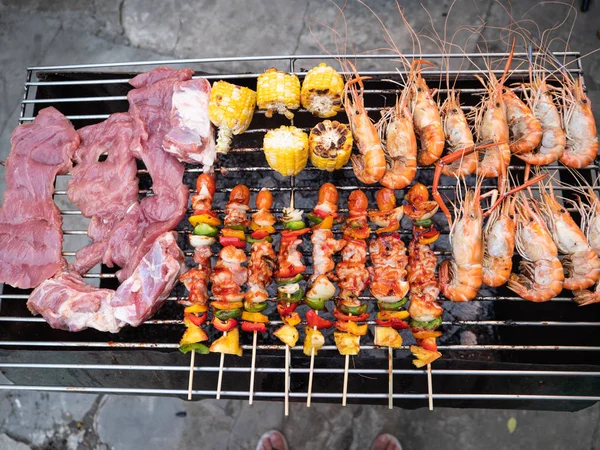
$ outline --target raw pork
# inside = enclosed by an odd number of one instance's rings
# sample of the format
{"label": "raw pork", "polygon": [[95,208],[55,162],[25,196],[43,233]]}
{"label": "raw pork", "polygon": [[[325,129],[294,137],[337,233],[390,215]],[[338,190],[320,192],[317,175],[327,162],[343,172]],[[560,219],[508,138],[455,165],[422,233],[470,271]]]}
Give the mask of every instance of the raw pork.
{"label": "raw pork", "polygon": [[71,168],[71,158],[81,140],[69,121],[56,109],[49,107],[41,110],[33,123],[21,125],[14,130],[11,136],[11,149],[6,162],[6,177],[7,189],[5,193],[3,206],[0,210],[0,281],[22,289],[36,287],[43,281],[53,276],[66,265],[62,253],[62,217],[52,198],[54,190],[54,181],[57,174],[66,174]]}
{"label": "raw pork", "polygon": [[96,288],[85,284],[80,275],[74,272],[63,272],[44,282],[30,295],[27,306],[33,314],[41,314],[48,323],[54,328],[72,331],[80,331],[87,328],[116,333],[125,325],[138,326],[153,315],[163,304],[177,280],[183,265],[183,254],[177,245],[174,233],[170,232],[160,235],[149,251],[142,259],[131,275],[116,291]]}
{"label": "raw pork", "polygon": [[[137,164],[134,155],[141,152],[140,136],[129,113],[118,113],[110,116],[106,121],[80,129],[81,144],[73,158],[77,165],[73,169],[67,192],[68,197],[81,211],[84,216],[92,218],[87,232],[93,243],[79,250],[76,260],[70,268],[84,274],[101,261],[109,267],[113,265],[108,249],[113,228],[123,219],[129,209],[138,203],[138,189]],[[108,154],[104,161],[101,157],[104,153]]]}

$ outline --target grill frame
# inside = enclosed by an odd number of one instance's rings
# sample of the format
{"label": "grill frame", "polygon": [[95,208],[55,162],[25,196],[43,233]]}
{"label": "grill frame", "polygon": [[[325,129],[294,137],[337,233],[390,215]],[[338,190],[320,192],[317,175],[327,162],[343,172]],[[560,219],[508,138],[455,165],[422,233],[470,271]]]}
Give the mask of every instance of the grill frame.
{"label": "grill frame", "polygon": [[[522,367],[522,363],[517,364],[518,368],[470,368],[482,362],[443,359],[432,366],[434,384],[433,397],[437,405],[466,406],[509,407],[563,409],[578,409],[600,399],[600,363],[586,366],[576,365],[579,370],[567,370],[564,364],[544,369]],[[168,342],[145,342],[77,341],[70,338],[65,340],[36,340],[0,339],[0,368],[11,378],[26,371],[33,374],[72,372],[111,372],[177,374],[187,379],[189,358],[174,352],[179,344]],[[127,101],[125,96],[38,98],[38,90],[53,86],[83,86],[127,83],[129,78],[113,78],[110,72],[105,79],[55,81],[43,80],[44,74],[67,73],[97,69],[133,68],[147,70],[157,65],[197,66],[201,69],[211,64],[262,63],[265,69],[272,62],[301,77],[307,72],[297,69],[300,61],[309,61],[311,67],[319,61],[350,57],[362,62],[369,60],[375,63],[391,62],[393,55],[334,55],[296,55],[290,56],[192,59],[33,67],[27,69],[19,124],[31,121],[40,107],[89,102],[91,106],[108,102]],[[516,377],[522,380],[559,380],[557,387],[565,380],[584,380],[593,385],[592,393],[575,391],[567,395],[526,392],[522,393],[464,392],[459,388],[454,392],[436,392],[436,384],[446,385],[445,379],[459,376],[505,379]],[[394,360],[395,389],[394,400],[396,405],[412,408],[427,406],[426,370],[411,368],[408,345],[404,345]],[[178,383],[181,389],[62,384],[58,381],[51,385],[30,383],[0,385],[0,389],[18,390],[74,391],[96,393],[167,395],[187,395],[186,383]],[[562,345],[452,344],[438,346],[442,352],[542,352],[584,352],[592,355],[600,350],[599,345]],[[600,327],[600,315],[597,321],[523,320],[444,320],[443,327],[524,327],[560,329],[566,327],[589,328]],[[282,365],[260,366],[263,361],[284,361],[285,346],[261,344],[257,348],[260,355],[256,369],[257,379],[254,396],[260,399],[283,399],[285,391],[260,390],[261,376],[265,376],[263,386],[286,372]],[[314,401],[341,401],[341,389],[334,392],[319,391],[318,379],[331,373],[340,378],[343,371],[343,358],[331,356],[337,354],[335,345],[327,345],[316,359]],[[356,392],[361,385],[350,382],[348,401],[383,404],[387,401],[387,358],[382,358],[381,368],[357,367],[349,370],[351,380],[357,376],[381,376],[380,392]],[[34,361],[42,352],[49,356],[60,349],[64,353],[91,349],[101,355],[100,360],[118,359],[118,363],[104,362],[98,363],[30,362],[13,357],[15,352],[29,354]],[[193,390],[194,400],[216,395],[216,384],[203,380],[203,375],[216,373],[219,369],[217,357],[197,357],[195,383],[203,388]],[[3,302],[25,300],[26,294],[12,293],[10,286],[0,294],[0,323],[18,324],[44,323],[43,318],[3,314]],[[126,364],[130,352],[154,352],[169,353],[168,364]],[[250,359],[246,356],[238,360],[227,356],[224,369],[225,379],[231,374],[250,375]],[[309,372],[300,344],[292,349],[291,380]],[[316,192],[317,186],[298,186],[294,177],[290,177],[288,185],[282,184],[273,189],[293,197],[297,194]],[[243,81],[255,79],[260,73],[213,73],[200,75],[210,80],[223,79]],[[229,173],[269,172],[269,167],[257,165],[229,167],[224,163]],[[109,114],[67,115],[78,129],[80,121],[103,121]],[[144,324],[154,326],[176,326],[183,332],[182,319],[153,319]],[[583,74],[578,52],[568,52],[555,55],[573,59],[576,67],[568,69],[571,74]],[[419,58],[436,61],[446,58],[451,62],[463,58],[463,54],[426,54]],[[222,397],[248,398],[249,390],[223,388]],[[382,78],[396,76],[393,70],[360,70],[361,74]],[[480,295],[475,301],[524,301],[517,297]],[[89,273],[84,277],[102,282],[116,278],[114,273]],[[261,147],[234,147],[232,154],[257,154]],[[505,53],[471,53],[468,58],[505,58]],[[449,74],[469,77],[482,72],[477,69],[451,70]],[[289,399],[301,401],[306,398],[306,390],[296,390],[293,384]],[[390,94],[400,91],[396,88],[386,89],[367,89],[367,95]],[[87,230],[65,230],[65,237],[87,235]],[[81,215],[80,211],[60,208],[64,217]],[[480,93],[482,88],[456,89],[467,94]],[[515,69],[511,76],[526,76],[528,69]],[[428,79],[440,78],[440,71],[426,71]],[[246,135],[265,133],[266,128],[252,128]],[[201,169],[186,166],[186,174],[200,173]],[[598,164],[586,168],[593,177],[597,172]],[[454,189],[453,185],[443,183],[439,190],[446,191]],[[58,188],[54,195],[66,198],[66,190]],[[571,302],[569,297],[561,296],[551,302]],[[409,378],[407,393],[398,388],[398,378],[402,387]],[[380,106],[366,106],[371,113],[381,110]],[[522,165],[512,164],[511,171],[522,171]],[[171,304],[181,297],[173,294],[167,300]],[[367,191],[374,191],[379,186],[360,186]],[[364,351],[377,349],[367,344],[360,347]],[[340,191],[348,191],[355,186],[340,186]],[[449,256],[449,251],[437,251],[438,256]],[[150,189],[140,189],[140,194],[152,194]],[[527,57],[525,53],[516,53],[516,59]],[[66,251],[64,257],[74,257],[74,252]],[[318,170],[309,166],[304,170],[311,172]],[[242,345],[248,354],[251,345]],[[188,247],[185,257],[190,257],[192,253]],[[317,365],[326,360],[327,368]],[[226,194],[231,186],[219,190]],[[251,191],[256,192],[260,188],[252,186]],[[445,306],[452,302],[442,299]],[[281,379],[276,386],[285,385]],[[426,172],[432,168],[419,168]],[[31,81],[35,75],[39,81]]]}

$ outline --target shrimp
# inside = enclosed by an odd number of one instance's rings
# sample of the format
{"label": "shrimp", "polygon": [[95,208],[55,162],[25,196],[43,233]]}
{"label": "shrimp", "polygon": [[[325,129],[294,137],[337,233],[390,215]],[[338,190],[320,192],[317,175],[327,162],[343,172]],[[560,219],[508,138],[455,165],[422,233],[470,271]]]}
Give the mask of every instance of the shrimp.
{"label": "shrimp", "polygon": [[218,259],[210,276],[212,283],[212,293],[218,300],[232,302],[242,301],[245,297],[241,287],[247,282],[247,269],[241,265],[248,260],[244,251],[235,247],[230,245],[225,247],[220,251]]}
{"label": "shrimp", "polygon": [[584,233],[575,222],[566,208],[558,203],[551,186],[547,190],[544,185],[540,190],[542,199],[539,203],[539,209],[549,231],[559,251],[563,255],[562,263],[566,276],[564,280],[564,288],[571,290],[582,290],[593,286],[600,278],[600,260],[595,252],[589,244]]}
{"label": "shrimp", "polygon": [[377,234],[396,231],[399,229],[401,220],[404,214],[404,207],[402,206],[396,207],[396,198],[393,190],[386,188],[381,188],[376,195],[376,200],[379,210],[368,213],[368,216],[371,222],[372,222],[380,228],[375,231]]}
{"label": "shrimp", "polygon": [[508,122],[510,140],[508,145],[512,154],[521,154],[530,152],[537,148],[542,138],[543,133],[540,121],[534,115],[531,109],[509,88],[505,87],[502,95],[504,103],[506,118]]}
{"label": "shrimp", "polygon": [[424,78],[421,76],[420,69],[414,69],[418,66],[431,63],[421,60],[417,60],[412,63],[413,79],[410,85],[410,98],[411,109],[415,131],[419,139],[420,147],[417,157],[418,163],[423,166],[434,164],[441,157],[445,144],[444,131],[437,103],[433,100],[431,92]]}
{"label": "shrimp", "polygon": [[370,240],[369,245],[369,252],[373,266],[370,271],[371,275],[370,292],[378,301],[387,302],[396,302],[405,297],[409,290],[409,286],[405,279],[407,274],[406,267],[408,263],[408,259],[406,255],[406,247],[397,233],[382,235]]}
{"label": "shrimp", "polygon": [[407,96],[403,93],[400,99],[395,106],[387,111],[379,123],[381,132],[385,133],[385,146],[386,156],[389,163],[384,176],[380,181],[381,186],[391,189],[402,189],[409,185],[413,180],[416,174],[417,168],[417,145],[415,133],[413,126],[413,118],[406,104]]}
{"label": "shrimp", "polygon": [[562,113],[564,128],[566,136],[566,145],[563,153],[559,160],[565,165],[574,168],[582,168],[592,164],[598,153],[598,140],[596,126],[591,104],[583,89],[583,81],[579,78],[563,89],[563,95],[564,99]]}
{"label": "shrimp", "polygon": [[[451,153],[464,149],[472,148],[475,146],[473,136],[467,119],[463,111],[460,106],[459,97],[455,90],[451,89],[448,94],[440,109],[446,142]],[[465,155],[460,159],[449,164],[445,164],[442,168],[442,173],[447,176],[457,177],[460,176],[467,176],[475,172],[478,162],[477,154],[471,153]]]}
{"label": "shrimp", "polygon": [[485,226],[483,235],[484,243],[483,270],[483,283],[491,287],[498,287],[504,285],[508,280],[512,271],[512,258],[514,253],[515,243],[516,226],[514,216],[514,199],[509,197],[504,199],[500,207],[494,209],[488,219]]}
{"label": "shrimp", "polygon": [[520,159],[529,164],[534,165],[545,165],[550,164],[558,160],[563,154],[566,144],[566,137],[562,125],[561,115],[549,91],[545,80],[540,80],[539,77],[532,77],[529,93],[525,89],[525,98],[535,117],[539,120],[542,130],[542,138],[540,143],[536,148],[529,152],[515,155]]}
{"label": "shrimp", "polygon": [[[353,155],[351,158],[355,175],[362,182],[366,184],[373,184],[377,182],[384,176],[386,168],[385,156],[379,135],[375,126],[365,110],[363,95],[364,88],[363,81],[368,77],[360,77],[352,63],[348,62],[351,66],[356,76],[346,83],[344,94],[344,107],[347,113],[354,140],[359,151],[359,155]],[[356,85],[357,83],[360,88],[360,92]]]}
{"label": "shrimp", "polygon": [[516,203],[516,216],[517,228],[515,244],[518,252],[523,259],[519,265],[520,274],[512,273],[507,285],[510,289],[523,298],[535,302],[543,302],[551,300],[562,291],[564,278],[563,268],[558,257],[558,249],[545,225],[543,220],[532,208],[527,199],[521,197],[520,202]]}
{"label": "shrimp", "polygon": [[480,198],[481,178],[474,189],[468,188],[463,200],[459,200],[455,221],[450,223],[450,238],[453,260],[444,260],[441,264],[439,270],[439,279],[441,291],[446,298],[456,302],[470,301],[476,296],[481,286],[483,273],[482,269],[483,261],[483,237],[482,233],[483,215],[480,204]]}

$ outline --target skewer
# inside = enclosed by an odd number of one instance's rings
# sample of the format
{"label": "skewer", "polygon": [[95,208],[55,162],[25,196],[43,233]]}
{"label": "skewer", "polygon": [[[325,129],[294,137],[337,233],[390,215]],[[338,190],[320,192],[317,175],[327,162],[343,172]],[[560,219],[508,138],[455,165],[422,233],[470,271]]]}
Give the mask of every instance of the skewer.
{"label": "skewer", "polygon": [[344,375],[343,388],[343,392],[342,405],[346,407],[347,387],[348,381],[349,361],[349,354],[345,355],[345,364]]}
{"label": "skewer", "polygon": [[[216,399],[220,399],[221,395],[222,380],[223,376],[224,360],[225,354],[221,352],[220,361],[220,365],[219,369],[217,386]],[[227,332],[224,332],[223,335],[227,337]]]}
{"label": "skewer", "polygon": [[190,400],[192,399],[192,392],[193,384],[195,361],[195,350],[192,350],[191,355],[190,363],[189,376],[188,391],[188,395],[187,399]]}
{"label": "skewer", "polygon": [[388,382],[389,386],[388,387],[389,397],[388,408],[393,410],[393,356],[392,347],[388,345]]}
{"label": "skewer", "polygon": [[249,405],[253,404],[254,385],[255,371],[256,354],[257,340],[257,331],[254,331],[253,334],[252,360],[251,361],[250,383],[249,398]]}
{"label": "skewer", "polygon": [[431,364],[427,364],[427,372],[428,392],[428,398],[429,410],[432,411],[433,409],[432,385],[432,377]]}
{"label": "skewer", "polygon": [[290,356],[290,352],[289,345],[286,345],[285,354],[285,393],[284,412],[285,416],[289,416],[289,376]]}
{"label": "skewer", "polygon": [[[315,352],[314,350],[314,346],[312,346],[311,349],[311,356],[310,363],[309,376],[308,385],[307,398],[307,402],[306,406],[309,407],[311,406],[311,402],[312,386],[313,381],[314,361]],[[317,326],[313,326],[313,330],[317,330]]]}

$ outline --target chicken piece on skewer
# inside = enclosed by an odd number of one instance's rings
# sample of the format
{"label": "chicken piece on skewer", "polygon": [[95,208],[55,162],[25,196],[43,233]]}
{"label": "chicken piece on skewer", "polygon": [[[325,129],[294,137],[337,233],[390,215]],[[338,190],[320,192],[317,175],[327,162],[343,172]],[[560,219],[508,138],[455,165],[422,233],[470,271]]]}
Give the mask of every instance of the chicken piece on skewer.
{"label": "chicken piece on skewer", "polygon": [[[437,263],[437,257],[429,246],[438,238],[440,233],[435,228],[430,218],[435,210],[431,210],[427,188],[421,184],[416,184],[411,188],[406,197],[413,222],[413,236],[408,248],[408,282],[410,286],[409,294],[410,302],[409,311],[411,318],[410,327],[418,345],[411,346],[411,352],[417,358],[413,362],[414,366],[421,367],[430,364],[441,356],[437,349],[436,338],[441,336],[441,332],[435,330],[441,325],[443,309],[437,300],[440,291],[435,271]],[[418,212],[422,210],[423,214],[419,217]]]}
{"label": "chicken piece on skewer", "polygon": [[276,264],[276,255],[271,244],[272,240],[270,231],[274,231],[273,226],[276,220],[270,211],[273,203],[272,193],[267,189],[262,189],[256,199],[257,212],[253,213],[251,227],[254,231],[248,238],[248,242],[252,244],[248,268],[248,289],[245,296],[242,330],[248,332],[266,332],[267,317],[261,313],[267,306],[268,293],[266,288],[271,284]]}
{"label": "chicken piece on skewer", "polygon": [[399,348],[402,344],[402,339],[397,330],[408,328],[408,324],[404,321],[409,315],[407,311],[401,309],[406,303],[409,286],[406,280],[407,273],[406,268],[408,262],[406,254],[406,248],[397,231],[400,226],[400,220],[403,215],[403,207],[397,208],[394,191],[384,188],[377,191],[376,198],[379,211],[369,214],[369,218],[377,225],[382,227],[375,231],[379,235],[369,241],[369,252],[373,266],[369,268],[371,277],[370,286],[371,293],[378,301],[379,312],[376,321],[378,325],[375,329],[375,345],[394,348]]}
{"label": "chicken piece on skewer", "polygon": [[367,324],[358,325],[358,322],[365,322],[369,317],[367,310],[367,304],[362,304],[359,297],[369,284],[369,273],[366,267],[367,257],[367,247],[366,240],[369,236],[371,231],[368,223],[367,214],[368,201],[365,193],[359,190],[352,192],[348,199],[349,216],[343,230],[344,239],[348,241],[341,253],[341,262],[337,264],[336,273],[340,290],[337,306],[334,310],[334,315],[338,319],[335,323],[337,331],[333,334],[337,347],[341,355],[357,355],[360,349],[360,337],[367,333]]}
{"label": "chicken piece on skewer", "polygon": [[197,178],[196,187],[197,192],[191,199],[194,212],[189,221],[195,227],[193,232],[190,236],[190,244],[195,248],[194,255],[194,261],[198,267],[191,269],[180,277],[180,280],[190,292],[187,298],[179,302],[186,306],[184,313],[184,322],[186,329],[180,343],[180,350],[185,353],[192,350],[202,353],[208,353],[208,347],[200,343],[209,339],[200,327],[207,319],[209,294],[208,285],[210,280],[212,251],[210,247],[215,241],[213,235],[217,231],[216,226],[221,223],[212,209],[213,198],[216,188],[215,181],[211,174],[202,174]]}

